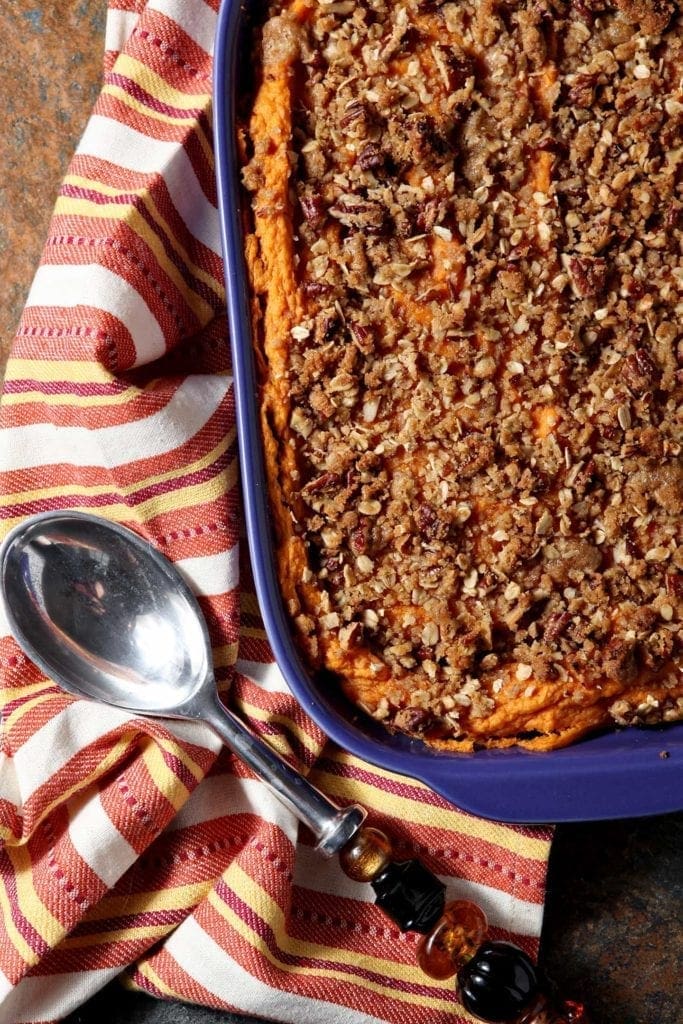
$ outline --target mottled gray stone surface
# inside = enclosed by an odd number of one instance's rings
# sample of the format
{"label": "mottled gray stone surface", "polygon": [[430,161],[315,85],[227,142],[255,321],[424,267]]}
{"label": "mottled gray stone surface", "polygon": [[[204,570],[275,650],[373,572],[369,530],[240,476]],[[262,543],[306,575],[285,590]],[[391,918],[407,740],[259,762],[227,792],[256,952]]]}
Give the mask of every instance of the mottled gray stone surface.
{"label": "mottled gray stone surface", "polygon": [[43,246],[59,185],[101,85],[106,0],[51,0],[46,4],[35,0],[2,0],[0,7],[0,38],[3,44],[0,66],[0,93],[3,109],[0,137],[0,376]]}

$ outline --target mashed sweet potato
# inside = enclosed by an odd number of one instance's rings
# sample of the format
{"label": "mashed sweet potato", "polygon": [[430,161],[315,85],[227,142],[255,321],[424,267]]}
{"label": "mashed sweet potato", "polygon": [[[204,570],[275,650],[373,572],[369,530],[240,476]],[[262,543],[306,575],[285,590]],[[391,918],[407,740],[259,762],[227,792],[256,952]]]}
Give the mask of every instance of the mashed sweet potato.
{"label": "mashed sweet potato", "polygon": [[254,89],[245,101],[240,129],[254,331],[260,375],[261,413],[280,584],[297,640],[321,686],[340,686],[354,702],[388,727],[452,749],[518,744],[543,749],[564,745],[602,726],[673,721],[683,717],[680,634],[683,583],[681,439],[683,356],[680,334],[683,37],[679,6],[667,0],[537,0],[533,2],[274,0],[254,30]]}

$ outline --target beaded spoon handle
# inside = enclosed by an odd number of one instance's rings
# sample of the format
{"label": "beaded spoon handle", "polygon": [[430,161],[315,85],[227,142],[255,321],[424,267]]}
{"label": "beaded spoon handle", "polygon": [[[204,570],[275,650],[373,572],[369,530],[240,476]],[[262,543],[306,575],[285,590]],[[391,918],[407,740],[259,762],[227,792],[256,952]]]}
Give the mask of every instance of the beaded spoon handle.
{"label": "beaded spoon handle", "polygon": [[0,597],[13,633],[26,654],[65,690],[140,714],[205,721],[315,835],[318,850],[329,856],[339,851],[342,869],[351,879],[372,884],[378,904],[402,930],[414,930],[425,935],[418,949],[418,962],[428,975],[441,980],[456,974],[462,1002],[470,1012],[484,1021],[523,1024],[587,1024],[582,1008],[567,1003],[556,1010],[541,986],[535,968],[523,951],[505,942],[483,942],[487,926],[485,915],[475,904],[460,900],[445,906],[445,886],[419,860],[393,860],[390,840],[376,829],[362,826],[366,811],[358,805],[339,808],[224,707],[216,695],[209,633],[195,596],[174,567],[159,552],[131,531],[90,514],[69,511],[41,513],[16,526],[0,547]]}
{"label": "beaded spoon handle", "polygon": [[417,931],[423,935],[417,949],[418,963],[427,976],[440,980],[455,976],[460,1000],[470,1015],[492,1024],[590,1024],[583,1005],[559,998],[523,950],[508,941],[486,941],[487,919],[481,908],[468,900],[456,900],[446,904],[444,884],[417,859],[398,861],[393,859],[391,841],[382,831],[364,825],[339,853],[340,864],[347,877],[359,882],[369,882],[376,894],[376,904],[404,931]]}

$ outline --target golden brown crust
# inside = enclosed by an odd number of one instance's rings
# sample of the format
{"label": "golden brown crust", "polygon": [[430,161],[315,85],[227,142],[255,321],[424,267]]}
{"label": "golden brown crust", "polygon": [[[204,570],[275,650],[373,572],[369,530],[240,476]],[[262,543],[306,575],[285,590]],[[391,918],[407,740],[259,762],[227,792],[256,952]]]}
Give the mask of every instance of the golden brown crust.
{"label": "golden brown crust", "polygon": [[638,27],[645,35],[656,35],[664,32],[672,19],[676,6],[674,0],[615,0],[615,5],[623,14],[626,20],[631,24]]}
{"label": "golden brown crust", "polygon": [[273,3],[256,51],[261,76],[245,126],[245,182],[254,222],[246,244],[262,378],[262,416],[280,579],[290,615],[307,661],[388,726],[448,747],[521,744],[543,748],[561,745],[601,726],[682,718],[680,624],[683,583],[681,423],[683,350],[681,336],[681,13],[669,0],[536,0],[532,2],[402,2]]}

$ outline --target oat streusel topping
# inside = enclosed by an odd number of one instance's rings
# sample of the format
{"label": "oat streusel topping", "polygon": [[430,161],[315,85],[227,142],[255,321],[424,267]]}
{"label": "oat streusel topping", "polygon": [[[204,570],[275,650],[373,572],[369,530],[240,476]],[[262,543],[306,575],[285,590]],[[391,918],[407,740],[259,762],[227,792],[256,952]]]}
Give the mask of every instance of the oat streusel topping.
{"label": "oat streusel topping", "polygon": [[253,218],[247,241],[263,392],[263,419],[281,582],[307,660],[387,726],[439,743],[558,746],[604,724],[664,721],[683,718],[680,633],[683,590],[683,465],[682,210],[683,18],[675,0],[475,0],[441,3],[436,0],[276,0],[255,37],[259,77],[243,129],[244,172]]}

